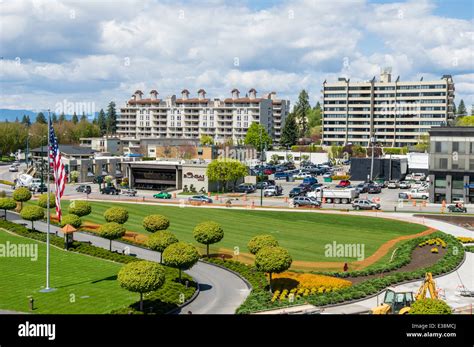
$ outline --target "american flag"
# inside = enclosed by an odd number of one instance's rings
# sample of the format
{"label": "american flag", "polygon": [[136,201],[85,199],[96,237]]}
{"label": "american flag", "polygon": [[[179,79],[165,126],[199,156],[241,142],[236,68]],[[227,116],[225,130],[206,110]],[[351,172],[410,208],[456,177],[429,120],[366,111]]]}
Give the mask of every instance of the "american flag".
{"label": "american flag", "polygon": [[50,164],[53,169],[53,173],[55,186],[55,197],[56,213],[59,223],[61,220],[61,207],[60,200],[63,195],[66,181],[66,177],[65,168],[61,161],[61,156],[58,145],[58,142],[54,132],[54,129],[50,121],[49,131],[50,141],[50,149],[49,153],[50,159]]}

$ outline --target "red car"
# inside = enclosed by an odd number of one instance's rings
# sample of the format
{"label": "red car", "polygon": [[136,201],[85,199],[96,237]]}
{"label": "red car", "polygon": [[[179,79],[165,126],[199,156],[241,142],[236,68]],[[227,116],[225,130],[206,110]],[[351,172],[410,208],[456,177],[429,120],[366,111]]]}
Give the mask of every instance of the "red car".
{"label": "red car", "polygon": [[351,185],[351,182],[348,180],[341,180],[339,184],[337,185],[341,187],[346,187]]}
{"label": "red car", "polygon": [[275,173],[276,172],[272,169],[266,168],[268,169],[264,169],[263,172],[264,175],[271,175]]}

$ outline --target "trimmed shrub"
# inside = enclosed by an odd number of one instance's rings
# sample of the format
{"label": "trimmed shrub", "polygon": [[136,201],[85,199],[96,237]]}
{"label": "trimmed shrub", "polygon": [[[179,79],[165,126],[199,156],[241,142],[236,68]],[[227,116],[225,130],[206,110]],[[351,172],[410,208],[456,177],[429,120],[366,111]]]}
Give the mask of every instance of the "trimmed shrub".
{"label": "trimmed shrub", "polygon": [[193,231],[193,235],[196,241],[202,244],[206,245],[207,251],[207,258],[209,258],[209,245],[216,243],[222,240],[224,236],[224,232],[220,224],[213,221],[207,221],[200,223],[195,227]]}
{"label": "trimmed shrub", "polygon": [[5,222],[7,219],[7,210],[11,210],[15,209],[17,205],[16,201],[10,198],[0,198],[0,209],[3,209],[4,211],[4,216]]}
{"label": "trimmed shrub", "polygon": [[259,250],[255,258],[255,264],[257,269],[264,272],[269,273],[269,277],[270,293],[272,290],[272,273],[280,273],[287,270],[291,266],[292,260],[291,256],[287,250],[281,247],[268,247],[268,246]]}
{"label": "trimmed shrub", "polygon": [[437,299],[426,298],[424,299],[416,300],[411,306],[409,314],[451,314],[452,310],[444,301]]}
{"label": "trimmed shrub", "polygon": [[150,215],[144,218],[143,222],[143,226],[148,232],[152,232],[153,233],[157,231],[169,229],[170,223],[169,219],[162,215],[156,214],[154,215]]}
{"label": "trimmed shrub", "polygon": [[195,265],[199,259],[199,254],[196,248],[191,244],[183,242],[178,242],[172,244],[166,248],[162,254],[164,264],[171,267],[178,268],[179,270],[179,278],[181,281],[181,271],[188,269]]}
{"label": "trimmed shrub", "polygon": [[[41,194],[39,198],[38,199],[38,206],[42,207],[43,208],[47,208],[48,202],[48,195],[46,192],[45,194]],[[56,206],[55,195],[52,193],[50,193],[50,203],[49,201],[50,208],[55,208]]]}
{"label": "trimmed shrub", "polygon": [[80,217],[76,215],[72,214],[68,214],[63,216],[62,215],[61,221],[59,225],[60,227],[64,227],[64,226],[69,224],[75,228],[79,228],[82,224],[82,221]]}
{"label": "trimmed shrub", "polygon": [[32,230],[34,230],[34,221],[40,220],[44,219],[45,216],[44,209],[38,206],[24,206],[26,207],[21,210],[20,215],[21,217],[26,220],[31,221],[32,225]]}
{"label": "trimmed shrub", "polygon": [[73,214],[78,216],[81,217],[88,215],[92,212],[92,207],[90,203],[83,201],[76,200],[71,202],[68,209],[69,214]]}
{"label": "trimmed shrub", "polygon": [[258,235],[254,237],[248,242],[247,246],[250,252],[250,253],[255,254],[254,255],[258,253],[258,251],[264,247],[275,247],[280,246],[278,242],[273,236],[268,234],[263,234],[265,235]]}
{"label": "trimmed shrub", "polygon": [[109,250],[112,251],[112,240],[121,238],[125,234],[126,230],[122,225],[115,222],[110,222],[104,224],[100,226],[99,231],[99,235],[102,237],[110,240],[110,245]]}
{"label": "trimmed shrub", "polygon": [[125,208],[119,207],[111,207],[104,212],[104,217],[107,222],[112,222],[120,224],[123,224],[127,222],[128,218],[128,212]]}
{"label": "trimmed shrub", "polygon": [[130,291],[140,293],[140,310],[143,311],[143,294],[146,293],[158,290],[165,282],[165,269],[161,265],[148,261],[137,261],[125,265],[119,272],[117,278],[120,284],[120,286]]}
{"label": "trimmed shrub", "polygon": [[32,195],[29,189],[25,187],[21,187],[19,188],[18,188],[14,191],[12,196],[15,201],[20,202],[20,209],[24,208],[23,207],[23,202],[29,201],[31,199]]}
{"label": "trimmed shrub", "polygon": [[[161,253],[169,246],[174,243],[178,242],[178,240],[174,234],[169,231],[163,230],[164,231],[159,231],[149,236],[146,242],[146,246],[153,250]],[[160,263],[162,263],[163,257],[161,254],[160,259]]]}

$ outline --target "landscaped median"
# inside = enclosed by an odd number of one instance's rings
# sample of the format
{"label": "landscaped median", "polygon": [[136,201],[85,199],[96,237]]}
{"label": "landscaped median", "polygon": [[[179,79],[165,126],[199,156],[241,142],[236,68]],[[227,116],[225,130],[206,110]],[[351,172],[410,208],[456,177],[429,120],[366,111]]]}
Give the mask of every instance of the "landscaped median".
{"label": "landscaped median", "polygon": [[116,253],[82,242],[75,241],[68,251],[63,251],[64,239],[50,234],[51,250],[51,285],[57,290],[46,294],[38,292],[45,281],[45,249],[46,233],[32,231],[23,226],[6,221],[0,221],[0,243],[6,244],[19,243],[38,244],[38,260],[33,262],[29,258],[6,257],[0,261],[0,298],[1,296],[0,309],[13,310],[23,312],[28,312],[28,296],[32,296],[35,300],[36,309],[31,313],[119,313],[123,314],[142,313],[164,314],[174,309],[192,297],[196,289],[196,285],[190,276],[182,274],[182,282],[178,280],[178,269],[163,266],[165,279],[158,290],[153,290],[144,294],[144,304],[143,311],[139,311],[139,296],[120,287],[117,275],[123,264],[142,261],[133,256]]}
{"label": "landscaped median", "polygon": [[[436,232],[431,235],[417,238],[405,242],[399,246],[392,260],[384,265],[375,265],[361,271],[315,273],[283,273],[275,277],[273,282],[274,290],[271,294],[268,285],[268,277],[253,266],[230,260],[213,258],[209,261],[228,268],[238,273],[252,284],[252,292],[238,310],[238,313],[244,314],[253,312],[309,303],[319,307],[327,306],[364,298],[375,294],[390,286],[405,282],[424,278],[426,272],[430,272],[434,275],[439,275],[456,269],[464,258],[464,249],[461,243],[453,236],[440,232]],[[443,240],[446,246],[442,254],[431,264],[413,269],[411,268],[412,254],[418,251],[429,253],[432,247],[429,243],[433,240]]]}

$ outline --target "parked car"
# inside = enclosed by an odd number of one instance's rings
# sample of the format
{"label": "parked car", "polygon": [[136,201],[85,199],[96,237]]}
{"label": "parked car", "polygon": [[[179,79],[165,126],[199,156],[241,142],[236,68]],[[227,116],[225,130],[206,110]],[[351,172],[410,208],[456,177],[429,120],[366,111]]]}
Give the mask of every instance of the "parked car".
{"label": "parked car", "polygon": [[282,195],[283,191],[282,187],[280,186],[268,186],[268,187],[264,189],[263,194],[266,197],[273,196],[277,196]]}
{"label": "parked car", "polygon": [[257,188],[255,189],[265,189],[270,186],[270,183],[266,181],[262,181],[264,182],[257,182],[255,187]]}
{"label": "parked car", "polygon": [[367,193],[369,189],[367,188],[369,188],[369,184],[367,183],[360,183],[355,187],[356,191],[360,194],[363,193]]}
{"label": "parked car", "polygon": [[411,184],[409,182],[405,181],[401,181],[399,184],[399,188],[402,189],[409,189],[411,188]]}
{"label": "parked car", "polygon": [[81,193],[85,193],[89,194],[91,191],[91,186],[89,185],[79,185],[76,189],[76,191]]}
{"label": "parked car", "polygon": [[363,210],[361,209],[368,210],[379,210],[380,208],[380,204],[372,202],[372,201],[365,199],[357,199],[353,201],[352,205],[355,210]]}
{"label": "parked car", "polygon": [[352,183],[348,180],[341,180],[337,186],[338,188],[342,188],[349,187],[351,184]]}
{"label": "parked car", "polygon": [[289,193],[289,197],[291,198],[302,195],[306,192],[300,187],[295,187],[291,189]]}
{"label": "parked car", "polygon": [[18,172],[18,167],[15,165],[11,165],[9,168],[9,172]]}
{"label": "parked car", "polygon": [[406,180],[423,181],[427,180],[426,179],[426,175],[422,173],[413,173],[406,176]]}
{"label": "parked car", "polygon": [[111,186],[106,186],[106,187],[101,189],[101,194],[114,195],[118,195],[120,193],[120,189],[115,188],[117,187]]}
{"label": "parked car", "polygon": [[44,193],[48,191],[48,187],[47,186],[43,184],[44,185],[39,184],[41,185],[34,186],[32,190],[33,192],[38,193]]}
{"label": "parked car", "polygon": [[131,197],[136,196],[137,192],[136,190],[132,189],[124,189],[126,190],[122,190],[122,194],[124,195],[131,196]]}
{"label": "parked car", "polygon": [[210,198],[204,195],[196,195],[189,198],[188,197],[188,201],[193,202],[211,203],[213,203],[213,200]]}
{"label": "parked car", "polygon": [[321,202],[320,202],[314,198],[310,197],[302,196],[297,196],[295,197],[294,197],[292,202],[294,207],[304,206],[311,207],[319,207],[321,206]]}
{"label": "parked car", "polygon": [[158,193],[153,195],[154,198],[159,199],[171,199],[171,194],[165,191],[162,191]]}
{"label": "parked car", "polygon": [[387,188],[390,189],[398,189],[399,187],[399,182],[396,180],[390,180],[387,185]]}
{"label": "parked car", "polygon": [[454,205],[450,205],[447,207],[449,212],[463,213],[467,213],[467,208],[465,207],[461,204],[458,203]]}
{"label": "parked car", "polygon": [[332,173],[331,172],[327,172],[323,174],[323,178],[331,178],[332,177]]}
{"label": "parked car", "polygon": [[399,198],[402,199],[410,199],[408,198],[417,199],[422,199],[426,200],[429,198],[429,194],[428,192],[416,189],[412,189],[409,191],[399,193]]}
{"label": "parked car", "polygon": [[274,175],[275,180],[286,179],[291,176],[292,176],[292,174],[286,171],[284,172],[276,172]]}
{"label": "parked car", "polygon": [[307,184],[312,185],[319,182],[318,181],[315,177],[310,176],[303,178],[303,183]]}
{"label": "parked car", "polygon": [[256,191],[256,187],[254,185],[250,184],[242,183],[244,184],[241,184],[235,188],[235,192],[246,193],[252,193]]}
{"label": "parked car", "polygon": [[382,190],[380,186],[373,184],[372,184],[368,186],[368,193],[371,194],[376,194],[381,193]]}

